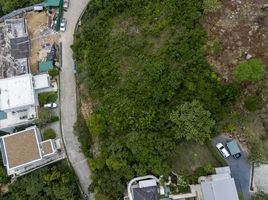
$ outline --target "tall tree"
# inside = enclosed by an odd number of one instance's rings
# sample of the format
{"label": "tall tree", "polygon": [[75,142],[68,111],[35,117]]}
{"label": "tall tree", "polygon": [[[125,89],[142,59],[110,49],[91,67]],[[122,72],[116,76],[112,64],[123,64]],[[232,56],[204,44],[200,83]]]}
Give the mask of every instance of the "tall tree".
{"label": "tall tree", "polygon": [[197,142],[202,144],[206,140],[210,138],[211,133],[211,129],[215,124],[215,122],[212,118],[211,120],[211,116],[210,112],[204,109],[199,101],[195,100],[191,102],[186,102],[180,105],[171,113],[170,117],[171,121],[176,125],[173,128],[173,129],[175,133],[175,138],[179,139],[184,138],[187,140],[193,140]]}

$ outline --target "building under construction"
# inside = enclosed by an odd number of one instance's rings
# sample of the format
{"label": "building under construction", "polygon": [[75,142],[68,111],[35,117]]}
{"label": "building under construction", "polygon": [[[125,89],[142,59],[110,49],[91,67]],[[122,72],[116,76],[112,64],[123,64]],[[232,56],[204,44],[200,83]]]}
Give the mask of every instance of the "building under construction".
{"label": "building under construction", "polygon": [[18,19],[9,19],[4,22],[0,27],[0,78],[5,78],[23,74],[29,73],[29,63],[28,59],[30,55],[30,42],[28,34],[26,21],[23,17]]}

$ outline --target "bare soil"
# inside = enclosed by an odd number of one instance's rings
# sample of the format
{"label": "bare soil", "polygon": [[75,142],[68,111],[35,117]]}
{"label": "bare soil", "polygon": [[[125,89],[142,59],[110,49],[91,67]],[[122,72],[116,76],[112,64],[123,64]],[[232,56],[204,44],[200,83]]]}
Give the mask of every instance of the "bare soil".
{"label": "bare soil", "polygon": [[80,97],[81,107],[80,105],[81,112],[85,120],[88,121],[90,114],[91,112],[92,114],[92,105],[91,101],[89,97],[83,98],[84,97],[80,95],[82,95],[88,93],[84,90],[86,90],[85,86],[82,84],[80,84],[79,87],[79,93]]}
{"label": "bare soil", "polygon": [[[265,64],[268,70],[268,52],[266,48],[268,45],[268,10],[262,10],[261,8],[265,1],[263,0],[221,0],[222,5],[220,9],[212,13],[207,13],[203,20],[203,24],[208,33],[208,40],[210,43],[216,38],[220,39],[222,46],[222,50],[219,55],[213,55],[207,52],[207,58],[213,69],[224,82],[232,82],[232,73],[236,65],[246,60],[246,55],[249,54],[254,58],[260,58]],[[268,147],[268,77],[268,73],[266,72],[263,79],[259,82],[254,84],[243,84],[243,91],[244,95],[237,101],[237,105],[233,106],[233,111],[249,116],[250,116],[250,121],[245,125],[236,126],[236,130],[232,137],[237,139],[245,152],[249,153],[249,147],[248,143],[250,135],[256,135],[263,140],[264,148],[266,151]],[[251,113],[244,108],[244,104],[245,96],[256,95],[261,97],[263,101],[262,107],[255,112]],[[265,158],[268,160],[268,153]]]}
{"label": "bare soil", "polygon": [[223,0],[222,3],[222,8],[215,12],[207,14],[204,18],[203,22],[208,34],[209,41],[219,38],[222,44],[223,51],[217,56],[208,55],[207,57],[209,61],[221,78],[227,81],[232,77],[231,74],[235,66],[246,59],[246,52],[254,57],[261,58],[268,67],[268,51],[264,50],[268,43],[267,37],[268,33],[267,29],[268,25],[267,11],[263,11],[261,8],[264,2],[263,0]]}
{"label": "bare soil", "polygon": [[31,13],[26,13],[24,17],[27,19],[27,25],[28,31],[31,41],[31,53],[30,60],[31,72],[33,73],[37,73],[38,71],[38,62],[45,59],[47,54],[42,49],[42,45],[49,43],[52,45],[54,42],[58,44],[60,36],[48,27],[48,22],[49,18],[46,12],[29,12]]}

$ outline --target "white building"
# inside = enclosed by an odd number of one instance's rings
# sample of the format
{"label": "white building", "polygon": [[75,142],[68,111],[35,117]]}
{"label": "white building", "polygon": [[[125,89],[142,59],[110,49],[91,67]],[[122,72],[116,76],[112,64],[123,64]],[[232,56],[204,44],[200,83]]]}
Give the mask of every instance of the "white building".
{"label": "white building", "polygon": [[23,175],[34,170],[34,169],[39,168],[45,165],[64,159],[64,154],[61,150],[61,146],[59,142],[51,139],[44,141],[42,141],[39,129],[34,126],[22,131],[8,135],[6,135],[0,138],[0,147],[2,155],[4,166],[6,167],[8,175],[18,176]]}
{"label": "white building", "polygon": [[24,74],[26,75],[17,76],[9,78],[4,79],[0,79],[0,130],[9,130],[14,127],[21,125],[30,123],[37,118],[38,93],[51,90],[49,75],[48,74],[44,74],[33,76],[30,74]]}

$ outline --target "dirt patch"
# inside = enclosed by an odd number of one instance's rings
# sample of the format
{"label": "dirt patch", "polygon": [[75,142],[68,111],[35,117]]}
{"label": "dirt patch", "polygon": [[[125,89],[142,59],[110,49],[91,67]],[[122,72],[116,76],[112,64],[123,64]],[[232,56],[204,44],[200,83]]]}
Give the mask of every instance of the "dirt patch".
{"label": "dirt patch", "polygon": [[209,41],[213,41],[216,37],[220,39],[222,46],[222,50],[220,54],[216,56],[210,55],[207,56],[208,60],[219,75],[225,80],[229,80],[234,67],[242,61],[246,59],[246,54],[250,54],[253,57],[261,58],[268,67],[268,52],[263,50],[268,43],[267,36],[268,36],[267,31],[268,22],[267,13],[260,8],[263,4],[263,0],[226,0],[222,2],[222,8],[216,12],[207,14],[204,18],[204,26],[207,31]]}
{"label": "dirt patch", "polygon": [[[80,105],[81,112],[85,120],[88,121],[90,114],[91,112],[92,114],[92,105],[91,101],[89,97],[83,98],[83,96],[81,96],[81,107]],[[86,89],[84,85],[82,84],[80,84],[79,89],[79,94],[81,95],[86,94]]]}
{"label": "dirt patch", "polygon": [[46,13],[47,12],[28,12],[30,13],[26,13],[24,16],[27,20],[27,27],[30,38],[33,38],[39,36],[43,29],[47,27],[48,25],[48,17]]}
{"label": "dirt patch", "polygon": [[38,71],[38,62],[41,61],[45,59],[47,55],[45,50],[43,50],[42,46],[46,44],[50,44],[51,45],[54,43],[58,44],[60,37],[58,34],[53,34],[46,37],[37,39],[31,41],[31,55],[30,60],[31,72],[33,73],[37,73]]}
{"label": "dirt patch", "polygon": [[38,62],[43,60],[47,57],[47,52],[43,51],[43,50],[42,46],[48,43],[52,45],[54,43],[58,43],[59,41],[60,36],[48,27],[48,24],[49,18],[46,12],[29,12],[31,13],[27,13],[23,16],[27,19],[27,26],[29,34],[31,41],[31,49],[30,60],[31,72],[33,73],[37,73],[38,71]]}
{"label": "dirt patch", "polygon": [[9,187],[6,183],[5,185],[1,185],[0,190],[1,192],[0,193],[4,193],[3,194],[8,192],[9,191]]}

